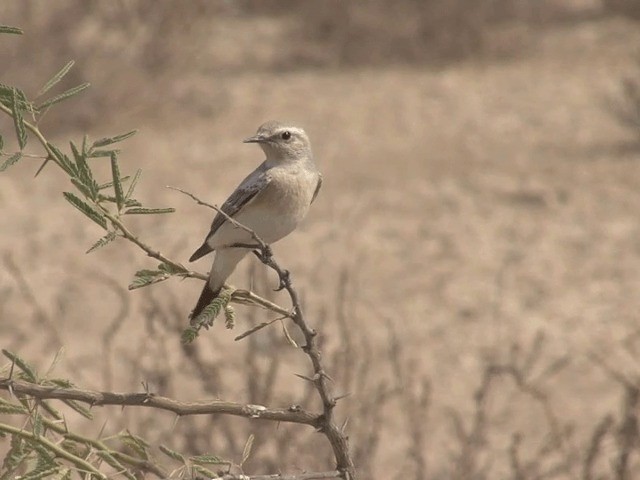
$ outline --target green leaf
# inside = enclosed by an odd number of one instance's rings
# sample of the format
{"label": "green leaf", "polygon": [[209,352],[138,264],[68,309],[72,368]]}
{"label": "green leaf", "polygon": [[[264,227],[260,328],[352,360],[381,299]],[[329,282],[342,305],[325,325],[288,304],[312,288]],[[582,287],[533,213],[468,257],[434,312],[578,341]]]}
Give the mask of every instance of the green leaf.
{"label": "green leaf", "polygon": [[69,158],[65,155],[54,145],[49,142],[47,142],[46,146],[50,149],[54,156],[53,160],[71,177],[77,177],[77,173],[75,165],[71,162]]}
{"label": "green leaf", "polygon": [[83,135],[82,146],[82,153],[85,157],[88,156],[89,152],[89,149],[87,144],[88,142],[88,135],[86,134]]}
{"label": "green leaf", "polygon": [[124,199],[128,200],[130,199],[139,180],[142,173],[142,169],[138,169],[134,175],[133,179],[132,179],[127,192]]}
{"label": "green leaf", "polygon": [[107,230],[107,221],[103,214],[102,214],[97,211],[92,207],[78,198],[78,197],[73,194],[69,192],[63,192],[64,197],[75,207],[83,213],[89,218],[99,225],[104,229]]}
{"label": "green leaf", "polygon": [[[198,473],[205,477],[206,478],[212,478],[210,479],[220,478],[218,474],[206,468],[201,465],[195,464],[196,465],[192,465],[192,467],[193,471]],[[197,478],[201,478],[199,475]],[[229,463],[226,464],[229,465]]]}
{"label": "green leaf", "polygon": [[9,478],[9,474],[21,464],[29,454],[31,449],[21,437],[17,435],[12,435],[10,442],[10,448],[3,461],[2,469],[5,473],[0,478],[7,479]]}
{"label": "green leaf", "polygon": [[20,107],[18,99],[18,90],[14,88],[12,92],[12,114],[17,137],[19,145],[21,150],[25,148],[27,141],[27,135],[22,114],[22,110]]}
{"label": "green leaf", "polygon": [[0,137],[0,152],[1,152],[4,146],[4,140],[1,134]]}
{"label": "green leaf", "polygon": [[255,437],[252,433],[248,439],[243,450],[242,457],[242,459],[240,463],[240,466],[242,466],[250,456],[253,444]]}
{"label": "green leaf", "polygon": [[15,404],[8,401],[0,397],[0,414],[24,414],[29,413],[27,409],[21,405]]}
{"label": "green leaf", "polygon": [[48,100],[37,106],[37,110],[41,111],[46,108],[69,98],[81,92],[91,85],[88,83],[83,83],[64,92]]}
{"label": "green leaf", "polygon": [[6,161],[1,164],[0,165],[0,172],[2,172],[6,170],[11,166],[18,162],[22,157],[22,152],[18,152],[13,155],[9,157]]}
{"label": "green leaf", "polygon": [[[104,183],[99,185],[98,188],[99,190],[103,190],[109,188],[113,186],[113,182],[111,181]],[[126,176],[121,178],[121,182],[123,182],[127,181],[130,177],[131,176]]]}
{"label": "green leaf", "polygon": [[95,200],[98,194],[99,187],[93,176],[93,175],[84,155],[80,153],[74,143],[70,141],[70,145],[75,161],[78,180],[86,187],[89,192],[87,196],[93,200]]}
{"label": "green leaf", "polygon": [[231,294],[229,290],[223,290],[208,306],[204,308],[202,312],[193,321],[193,325],[197,327],[207,326],[211,326],[219,314],[230,301],[231,299]]}
{"label": "green leaf", "polygon": [[117,238],[117,235],[115,231],[110,231],[96,242],[92,245],[90,249],[86,251],[86,253],[90,253],[110,243]]}
{"label": "green leaf", "polygon": [[124,475],[125,477],[131,480],[137,480],[138,477],[129,472],[129,470],[109,452],[104,450],[96,450],[95,453],[109,465],[115,469],[120,475]]}
{"label": "green leaf", "polygon": [[182,274],[186,272],[187,270],[183,267],[175,267],[169,264],[163,262],[158,265],[158,269],[161,271],[166,272],[173,275],[176,274]]}
{"label": "green leaf", "polygon": [[62,468],[53,476],[49,477],[49,480],[71,480],[71,470],[67,468]]}
{"label": "green leaf", "polygon": [[149,448],[149,444],[142,438],[132,434],[127,430],[119,434],[119,438],[121,442],[133,450],[142,458],[146,460],[150,457],[148,457],[147,449]]}
{"label": "green leaf", "polygon": [[128,214],[155,214],[174,213],[176,209],[172,208],[143,208],[137,207],[135,208],[130,208],[123,213]]}
{"label": "green leaf", "polygon": [[195,326],[190,326],[186,328],[182,331],[181,338],[181,342],[183,345],[187,345],[191,343],[197,338],[199,330],[199,328]]}
{"label": "green leaf", "polygon": [[112,175],[114,191],[115,195],[118,212],[122,211],[124,200],[124,196],[121,181],[119,168],[117,160],[117,155],[115,152],[110,155],[111,161]]}
{"label": "green leaf", "polygon": [[0,34],[4,33],[5,34],[12,34],[21,35],[24,33],[22,29],[15,27],[4,25],[0,25]]}
{"label": "green leaf", "polygon": [[52,475],[57,474],[61,467],[57,465],[53,466],[47,466],[39,465],[33,470],[19,477],[20,480],[33,480],[50,479]]}
{"label": "green leaf", "polygon": [[182,462],[186,465],[187,464],[186,460],[184,456],[178,452],[167,447],[161,444],[159,446],[160,451],[171,458]]}
{"label": "green leaf", "polygon": [[38,93],[38,96],[42,95],[59,82],[69,71],[73,66],[75,62],[71,60],[58,72],[42,87]]}
{"label": "green leaf", "polygon": [[221,459],[219,457],[211,455],[200,455],[196,456],[192,456],[188,459],[194,463],[203,464],[229,464],[229,462]]}
{"label": "green leaf", "polygon": [[133,130],[126,133],[112,137],[103,138],[94,142],[91,148],[101,147],[109,145],[120,142],[129,138],[136,134],[138,130]]}
{"label": "green leaf", "polygon": [[79,180],[76,178],[71,178],[70,180],[73,185],[87,198],[91,198],[92,196],[91,190]]}
{"label": "green leaf", "polygon": [[35,413],[35,418],[31,421],[33,421],[33,434],[38,437],[42,435],[43,434],[43,430],[42,417],[39,413]]}
{"label": "green leaf", "polygon": [[89,150],[89,153],[86,155],[90,158],[94,158],[109,157],[115,153],[115,154],[119,154],[121,150]]}
{"label": "green leaf", "polygon": [[37,377],[36,370],[29,364],[21,358],[16,354],[5,349],[1,349],[2,353],[8,358],[25,373],[26,377],[30,382],[35,383],[37,382]]}
{"label": "green leaf", "polygon": [[129,290],[133,290],[164,281],[170,278],[171,276],[169,273],[157,270],[148,270],[140,270],[135,273],[134,279],[128,287]]}

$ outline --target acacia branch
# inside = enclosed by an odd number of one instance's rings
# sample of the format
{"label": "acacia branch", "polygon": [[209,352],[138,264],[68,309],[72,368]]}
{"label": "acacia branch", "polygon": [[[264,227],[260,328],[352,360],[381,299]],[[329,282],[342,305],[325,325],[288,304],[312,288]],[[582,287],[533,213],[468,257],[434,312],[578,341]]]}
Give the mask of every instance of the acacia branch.
{"label": "acacia branch", "polygon": [[346,436],[336,425],[333,420],[333,410],[337,402],[331,391],[329,384],[330,378],[324,369],[316,340],[317,332],[309,327],[305,319],[298,295],[292,283],[290,272],[280,267],[274,258],[271,248],[250,228],[243,225],[234,219],[221,209],[205,202],[194,195],[179,188],[169,187],[182,193],[192,198],[199,204],[213,209],[222,215],[228,222],[250,234],[256,245],[244,244],[231,245],[228,247],[251,248],[262,263],[272,269],[278,274],[280,285],[279,290],[285,289],[289,295],[292,303],[292,312],[287,315],[299,328],[305,339],[305,344],[302,348],[309,358],[312,364],[314,375],[309,379],[314,385],[322,401],[323,407],[323,413],[318,418],[317,427],[327,438],[332,448],[339,470],[343,471],[348,479],[355,479],[355,467],[349,451],[348,441]]}
{"label": "acacia branch", "polygon": [[320,415],[310,413],[297,406],[288,408],[269,408],[261,405],[243,404],[218,400],[203,402],[183,402],[150,393],[126,393],[104,392],[35,384],[20,380],[8,379],[1,379],[0,384],[0,390],[6,390],[18,395],[26,395],[42,400],[48,399],[73,400],[85,403],[91,406],[104,406],[111,405],[148,407],[172,412],[179,416],[213,414],[224,414],[250,418],[309,425],[317,428],[321,427]]}

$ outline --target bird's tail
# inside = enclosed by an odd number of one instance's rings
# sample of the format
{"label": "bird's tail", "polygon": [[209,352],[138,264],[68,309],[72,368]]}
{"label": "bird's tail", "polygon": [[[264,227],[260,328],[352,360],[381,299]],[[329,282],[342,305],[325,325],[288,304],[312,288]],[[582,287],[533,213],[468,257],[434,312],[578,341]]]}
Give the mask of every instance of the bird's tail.
{"label": "bird's tail", "polygon": [[202,312],[220,293],[221,289],[217,289],[217,291],[212,290],[210,286],[207,280],[195,307],[190,314],[189,317],[191,324],[193,324],[195,319],[199,316]]}

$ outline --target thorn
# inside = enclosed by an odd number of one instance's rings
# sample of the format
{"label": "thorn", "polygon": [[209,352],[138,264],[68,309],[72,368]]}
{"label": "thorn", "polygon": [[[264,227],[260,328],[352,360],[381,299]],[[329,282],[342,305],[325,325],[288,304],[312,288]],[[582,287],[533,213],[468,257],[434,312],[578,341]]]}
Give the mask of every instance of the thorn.
{"label": "thorn", "polygon": [[12,380],[13,376],[14,369],[15,365],[15,356],[12,360],[12,361],[9,373],[7,380]]}
{"label": "thorn", "polygon": [[301,374],[294,373],[294,375],[304,380],[308,381],[312,383],[315,383],[315,380],[311,378]]}
{"label": "thorn", "polygon": [[344,432],[349,422],[349,417],[347,417],[343,423],[340,428],[341,433],[345,433]]}
{"label": "thorn", "polygon": [[338,395],[334,398],[334,402],[336,402],[340,400],[348,397],[351,396],[351,392],[348,392],[340,395]]}
{"label": "thorn", "polygon": [[38,176],[47,164],[51,158],[50,156],[47,156],[41,166],[39,167],[34,176],[34,178]]}

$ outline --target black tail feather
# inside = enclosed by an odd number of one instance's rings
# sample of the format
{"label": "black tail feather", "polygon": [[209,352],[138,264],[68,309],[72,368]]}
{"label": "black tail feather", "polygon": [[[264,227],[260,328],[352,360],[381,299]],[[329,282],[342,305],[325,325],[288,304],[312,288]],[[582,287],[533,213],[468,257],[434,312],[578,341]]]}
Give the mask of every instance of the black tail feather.
{"label": "black tail feather", "polygon": [[221,288],[214,292],[211,288],[208,281],[206,282],[204,287],[199,298],[195,307],[189,316],[191,324],[202,312],[220,293]]}

